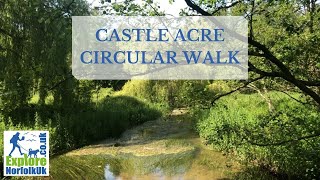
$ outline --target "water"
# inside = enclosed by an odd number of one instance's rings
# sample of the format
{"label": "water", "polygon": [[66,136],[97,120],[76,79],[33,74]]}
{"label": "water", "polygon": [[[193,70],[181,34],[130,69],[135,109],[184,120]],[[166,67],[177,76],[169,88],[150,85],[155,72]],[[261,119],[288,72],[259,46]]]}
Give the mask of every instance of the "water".
{"label": "water", "polygon": [[168,154],[163,154],[148,156],[137,156],[130,154],[119,154],[115,157],[111,157],[106,159],[106,164],[104,167],[104,178],[108,180],[112,180],[133,179],[150,179],[148,178],[157,179],[165,179],[169,177],[176,179],[183,179],[183,175],[190,169],[193,159],[195,155],[195,150],[188,150],[180,153]]}
{"label": "water", "polygon": [[214,151],[202,144],[201,141],[193,131],[192,125],[182,113],[178,113],[179,115],[173,116],[168,120],[159,120],[147,122],[139,126],[124,133],[122,137],[117,142],[117,146],[111,145],[116,143],[103,142],[76,150],[50,160],[50,174],[53,179],[89,179],[126,180],[130,179],[165,180],[169,179],[176,180],[191,180],[195,179],[200,180],[215,180],[228,179],[231,173],[238,171],[237,167],[219,152]]}
{"label": "water", "polygon": [[116,177],[118,176],[114,175],[115,174],[111,171],[110,166],[111,165],[107,164],[104,171],[104,178],[108,180],[121,180],[121,177]]}
{"label": "water", "polygon": [[[168,179],[168,177],[165,173],[161,168],[158,167],[153,170],[155,171],[147,175],[134,175],[129,178],[134,179],[139,179],[143,178],[147,179],[151,178],[152,179],[163,180]],[[111,171],[109,163],[107,164],[105,168],[105,172],[104,177],[106,180],[121,180],[126,179],[116,175]],[[179,174],[171,176],[169,177],[172,179],[181,180],[185,179],[183,178],[183,174],[179,173]]]}
{"label": "water", "polygon": [[116,156],[108,154],[90,155],[84,155],[80,156],[76,155],[70,156],[61,156],[52,160],[50,164],[50,174],[55,179],[84,179],[97,179],[118,180],[139,179],[165,180],[170,179],[174,180],[207,179],[224,179],[228,177],[228,173],[235,169],[226,165],[227,161],[220,153],[198,148],[192,148],[194,149],[185,150],[174,153],[165,153],[160,151],[153,155],[145,155],[129,153],[117,153]]}

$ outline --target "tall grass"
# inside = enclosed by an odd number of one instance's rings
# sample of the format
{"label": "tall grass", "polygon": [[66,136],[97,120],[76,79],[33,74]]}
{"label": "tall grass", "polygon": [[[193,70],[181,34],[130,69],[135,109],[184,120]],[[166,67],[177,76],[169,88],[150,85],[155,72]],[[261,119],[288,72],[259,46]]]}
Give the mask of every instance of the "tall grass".
{"label": "tall grass", "polygon": [[[320,175],[320,138],[316,137],[303,140],[296,140],[302,137],[311,135],[318,132],[320,128],[320,112],[313,106],[303,105],[280,93],[272,92],[268,94],[274,107],[274,110],[269,111],[267,102],[258,94],[237,94],[225,97],[209,110],[197,112],[198,120],[197,129],[201,137],[209,144],[213,147],[233,155],[242,163],[248,167],[264,170],[275,176],[280,176],[284,178],[317,179]],[[299,98],[299,94],[292,94],[297,98]],[[280,143],[287,141],[287,143]]]}
{"label": "tall grass", "polygon": [[[36,103],[31,106],[23,108],[18,114],[26,114],[23,116],[14,116],[14,112],[12,112],[13,117],[8,117],[5,121],[3,118],[0,122],[0,132],[1,136],[0,143],[0,153],[3,149],[3,130],[48,130],[50,133],[50,155],[63,152],[83,146],[101,140],[112,137],[118,137],[123,131],[141,123],[159,118],[163,112],[160,106],[155,106],[145,101],[144,102],[135,98],[126,96],[110,96],[101,100],[97,103],[79,105],[72,109],[58,108],[52,105],[44,105],[38,106]],[[14,122],[24,122],[18,124]],[[21,121],[24,117],[25,121]],[[1,157],[1,165],[3,159]]]}

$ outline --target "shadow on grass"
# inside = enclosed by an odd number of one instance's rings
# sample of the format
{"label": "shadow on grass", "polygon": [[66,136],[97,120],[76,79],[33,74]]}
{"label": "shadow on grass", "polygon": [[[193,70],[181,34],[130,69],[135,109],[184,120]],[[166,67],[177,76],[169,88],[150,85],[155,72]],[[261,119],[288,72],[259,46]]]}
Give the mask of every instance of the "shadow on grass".
{"label": "shadow on grass", "polygon": [[12,111],[5,115],[11,119],[11,123],[7,123],[6,130],[19,130],[26,129],[31,130],[35,129],[48,130],[50,131],[50,155],[59,154],[77,148],[111,137],[117,137],[126,130],[150,120],[154,120],[162,116],[162,112],[150,104],[145,103],[135,98],[126,96],[117,96],[115,97],[108,97],[97,104],[72,104],[67,107],[58,107],[51,105],[30,105]]}
{"label": "shadow on grass", "polygon": [[289,178],[287,175],[283,174],[277,174],[273,172],[270,171],[270,170],[263,167],[246,167],[248,168],[244,168],[241,172],[235,173],[233,179],[236,180],[248,180],[252,179],[271,180],[284,180],[295,179],[298,177],[293,177]]}

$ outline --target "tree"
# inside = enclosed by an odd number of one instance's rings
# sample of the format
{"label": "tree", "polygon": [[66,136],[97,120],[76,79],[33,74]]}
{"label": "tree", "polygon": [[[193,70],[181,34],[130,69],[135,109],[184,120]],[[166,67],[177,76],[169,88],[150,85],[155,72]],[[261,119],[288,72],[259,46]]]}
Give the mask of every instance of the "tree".
{"label": "tree", "polygon": [[228,3],[219,0],[205,1],[200,0],[196,2],[191,0],[185,0],[188,6],[199,14],[206,16],[219,15],[243,15],[248,19],[250,31],[248,41],[250,46],[249,55],[251,56],[249,60],[249,71],[259,74],[262,78],[280,79],[288,82],[313,99],[316,104],[320,107],[320,92],[318,88],[318,94],[316,87],[320,87],[320,72],[319,68],[320,64],[320,54],[319,49],[320,41],[319,24],[314,23],[314,19],[319,19],[320,15],[319,10],[320,9],[315,0],[307,1],[232,1]]}
{"label": "tree", "polygon": [[75,92],[73,88],[78,86],[71,74],[70,68],[71,62],[71,16],[76,15],[89,15],[88,7],[85,1],[79,0],[61,0],[57,1],[53,0],[17,1],[9,1],[5,0],[0,3],[1,8],[0,17],[0,58],[1,67],[0,82],[1,86],[0,93],[2,112],[8,113],[15,109],[29,106],[28,102],[35,92],[39,92],[40,98],[39,102],[42,104],[49,93],[53,93],[55,104],[62,104],[69,105],[76,101]]}

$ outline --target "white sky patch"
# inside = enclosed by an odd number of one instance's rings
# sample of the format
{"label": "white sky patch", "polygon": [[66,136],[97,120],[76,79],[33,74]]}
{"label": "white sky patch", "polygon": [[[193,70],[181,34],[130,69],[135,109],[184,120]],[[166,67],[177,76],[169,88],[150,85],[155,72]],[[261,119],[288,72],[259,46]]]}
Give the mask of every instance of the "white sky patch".
{"label": "white sky patch", "polygon": [[[184,0],[176,0],[171,4],[170,5],[169,0],[154,0],[154,2],[160,6],[160,10],[163,11],[165,11],[165,14],[176,16],[176,17],[180,15],[179,14],[180,10],[185,8],[188,7]],[[101,0],[87,0],[88,3],[91,4],[91,7],[96,7],[102,5],[100,4]],[[121,2],[121,0],[111,0],[111,2]],[[140,3],[143,1],[141,0],[137,0],[134,2]]]}

